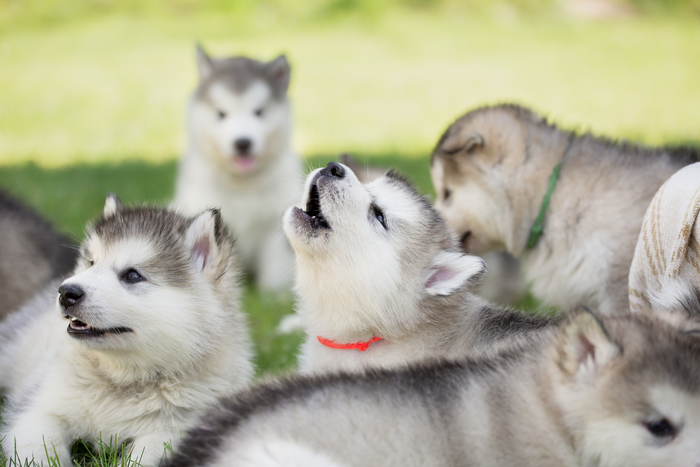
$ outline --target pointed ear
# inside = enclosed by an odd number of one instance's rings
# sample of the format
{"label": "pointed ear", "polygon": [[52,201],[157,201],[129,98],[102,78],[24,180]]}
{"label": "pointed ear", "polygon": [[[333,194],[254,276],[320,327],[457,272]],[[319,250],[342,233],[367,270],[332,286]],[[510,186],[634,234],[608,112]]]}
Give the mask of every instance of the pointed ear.
{"label": "pointed ear", "polygon": [[454,154],[460,151],[470,152],[485,145],[484,138],[478,133],[469,133],[455,132],[448,136],[443,142],[440,147],[443,153],[450,155],[450,154]]}
{"label": "pointed ear", "polygon": [[447,251],[443,250],[434,258],[430,266],[424,285],[426,292],[430,295],[450,295],[454,293],[463,286],[469,282],[476,282],[486,271],[486,266],[484,262],[481,258],[474,256],[466,255],[460,252]]}
{"label": "pointed ear", "polygon": [[195,270],[206,274],[218,271],[225,264],[225,247],[222,240],[225,235],[225,229],[221,215],[218,209],[209,209],[193,219],[187,230],[185,240],[185,245],[190,254],[191,261]]}
{"label": "pointed ear", "polygon": [[287,92],[290,80],[291,68],[284,54],[266,64],[267,73],[274,95],[278,98],[282,97]]}
{"label": "pointed ear", "polygon": [[196,58],[200,81],[201,82],[206,80],[213,73],[214,65],[212,60],[207,54],[200,44],[196,44]]}
{"label": "pointed ear", "polygon": [[108,218],[115,215],[121,211],[123,207],[122,203],[116,195],[112,193],[107,193],[106,199],[103,211],[103,217]]}
{"label": "pointed ear", "polygon": [[609,335],[600,319],[587,309],[582,308],[572,311],[561,325],[558,345],[559,365],[565,374],[578,377],[594,376],[621,352],[621,348]]}

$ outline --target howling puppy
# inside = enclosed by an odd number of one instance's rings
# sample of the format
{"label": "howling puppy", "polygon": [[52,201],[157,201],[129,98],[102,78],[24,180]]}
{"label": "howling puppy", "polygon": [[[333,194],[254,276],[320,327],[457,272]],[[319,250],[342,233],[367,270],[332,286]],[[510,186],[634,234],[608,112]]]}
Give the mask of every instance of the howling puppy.
{"label": "howling puppy", "polygon": [[200,82],[190,101],[188,112],[188,147],[181,161],[174,203],[191,214],[212,206],[219,207],[236,240],[236,248],[247,271],[253,274],[260,288],[283,291],[290,287],[293,279],[293,254],[281,230],[281,218],[284,210],[300,198],[303,177],[300,160],[291,148],[291,114],[287,93],[290,77],[290,66],[283,55],[268,63],[241,57],[212,59],[198,46],[197,57]]}
{"label": "howling puppy", "polygon": [[146,207],[124,208],[115,197],[109,196],[102,216],[88,230],[73,277],[39,295],[17,312],[9,316],[0,329],[0,383],[4,393],[2,445],[6,457],[20,464],[31,458],[47,463],[46,452],[65,466],[72,465],[70,446],[77,437],[90,442],[115,436],[130,441],[127,452],[144,465],[158,465],[164,452],[164,442],[176,447],[182,434],[200,413],[220,397],[244,386],[252,376],[251,353],[245,321],[239,309],[239,268],[233,253],[233,243],[218,211],[212,209],[190,218],[169,210]]}
{"label": "howling puppy", "polygon": [[493,249],[504,249],[521,260],[526,280],[531,284],[532,293],[548,305],[567,309],[580,304],[591,306],[606,314],[628,310],[627,286],[629,270],[644,214],[657,189],[677,170],[700,159],[700,153],[694,148],[647,148],[625,142],[617,143],[588,134],[580,135],[559,129],[528,109],[512,105],[479,108],[461,117],[447,129],[438,142],[431,161],[431,175],[437,195],[436,206],[461,238],[466,251],[477,255]]}
{"label": "howling puppy", "polygon": [[495,356],[388,371],[371,370],[361,375],[334,374],[292,379],[261,385],[224,401],[190,431],[167,467],[337,466],[356,467],[376,466],[399,467],[453,466],[496,467],[697,467],[700,463],[700,329],[696,322],[670,312],[656,315],[633,314],[626,317],[601,317],[581,309],[567,316],[559,327],[553,326],[519,348]]}
{"label": "howling puppy", "polygon": [[522,337],[547,325],[547,319],[529,317],[513,310],[497,308],[473,295],[470,290],[486,269],[480,258],[463,254],[455,236],[429,202],[406,180],[391,171],[367,185],[361,184],[353,172],[344,165],[332,162],[327,167],[312,172],[307,179],[303,204],[306,208],[292,207],[284,214],[284,229],[296,254],[298,311],[304,321],[308,336],[302,350],[301,365],[303,371],[357,370],[370,366],[391,366],[431,357],[457,357],[482,349],[513,345]]}

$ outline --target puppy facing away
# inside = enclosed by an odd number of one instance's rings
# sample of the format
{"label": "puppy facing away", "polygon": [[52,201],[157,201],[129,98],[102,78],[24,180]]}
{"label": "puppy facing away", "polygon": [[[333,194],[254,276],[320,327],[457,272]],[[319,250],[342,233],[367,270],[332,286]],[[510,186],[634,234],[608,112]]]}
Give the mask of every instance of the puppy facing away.
{"label": "puppy facing away", "polygon": [[491,350],[510,345],[548,325],[549,319],[531,317],[516,311],[494,307],[470,292],[485,270],[482,259],[463,254],[455,236],[429,202],[405,179],[390,171],[367,185],[361,184],[353,172],[342,164],[331,162],[326,168],[314,170],[308,177],[302,202],[306,209],[292,207],[285,213],[283,227],[296,254],[297,275],[295,288],[298,298],[297,312],[302,317],[308,335],[300,358],[302,371],[360,370],[372,366],[389,367],[431,357],[457,357],[481,350]]}
{"label": "puppy facing away", "polygon": [[284,380],[255,387],[224,401],[188,433],[168,467],[201,466],[271,466],[326,465],[356,467],[372,465],[393,466],[490,466],[556,467],[564,466],[609,467],[694,467],[700,464],[700,325],[681,316],[668,321],[648,313],[620,317],[599,316],[580,308],[536,339],[492,357],[411,366],[398,370],[372,370],[360,375],[334,374]]}
{"label": "puppy facing away", "polygon": [[235,238],[238,252],[247,271],[254,275],[258,286],[264,289],[283,291],[290,287],[293,280],[293,253],[281,230],[281,218],[285,209],[300,198],[303,177],[300,160],[291,148],[291,114],[287,93],[290,77],[290,66],[283,55],[268,63],[241,57],[212,59],[198,46],[197,55],[200,82],[190,101],[188,112],[188,146],[180,164],[174,203],[192,214],[209,207],[219,207]]}
{"label": "puppy facing away", "polygon": [[522,261],[524,273],[534,295],[548,305],[568,309],[579,304],[589,305],[605,314],[628,310],[627,287],[629,270],[645,211],[658,188],[677,170],[700,159],[700,152],[691,148],[648,148],[624,142],[616,143],[587,134],[579,135],[558,128],[528,109],[513,104],[479,108],[466,114],[450,126],[437,143],[431,162],[431,174],[437,195],[436,206],[461,238],[467,252],[478,254],[494,249],[504,249]]}
{"label": "puppy facing away", "polygon": [[73,269],[77,256],[77,249],[69,238],[57,233],[47,221],[23,203],[0,190],[0,318],[17,308],[54,278],[66,275]]}
{"label": "puppy facing away", "polygon": [[218,211],[212,209],[190,218],[173,211],[149,207],[123,207],[116,197],[108,196],[102,217],[88,229],[73,276],[52,288],[31,299],[22,309],[9,316],[0,329],[0,383],[4,392],[2,444],[5,455],[21,463],[30,458],[46,463],[45,448],[64,465],[72,465],[70,446],[77,437],[90,442],[116,435],[122,440],[130,440],[128,453],[144,465],[158,465],[164,452],[164,442],[177,446],[183,431],[218,398],[244,386],[252,376],[251,352],[246,325],[239,308],[239,267],[233,253],[233,243]]}

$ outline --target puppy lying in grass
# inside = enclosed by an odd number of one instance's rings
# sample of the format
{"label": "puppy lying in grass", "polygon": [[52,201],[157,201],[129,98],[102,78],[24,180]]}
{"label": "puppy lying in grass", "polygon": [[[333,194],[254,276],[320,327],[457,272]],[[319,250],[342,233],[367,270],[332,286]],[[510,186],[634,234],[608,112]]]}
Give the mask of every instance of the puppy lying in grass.
{"label": "puppy lying in grass", "polygon": [[5,457],[19,465],[32,458],[48,466],[54,457],[64,466],[72,465],[70,446],[76,438],[95,443],[114,435],[129,442],[126,452],[143,465],[159,465],[166,443],[177,447],[182,433],[216,399],[243,387],[252,376],[251,352],[246,324],[239,309],[239,268],[232,241],[218,211],[212,209],[188,218],[170,210],[147,207],[126,208],[112,195],[106,201],[103,216],[88,229],[73,276],[33,298],[24,308],[9,316],[0,329],[0,380],[4,393],[2,446]]}
{"label": "puppy lying in grass", "polygon": [[204,466],[332,466],[359,467],[376,465],[404,467],[462,465],[468,466],[579,467],[693,467],[700,464],[700,325],[680,315],[637,314],[627,317],[604,317],[579,309],[564,319],[562,323],[541,333],[539,338],[491,357],[413,366],[399,370],[370,371],[360,375],[337,374],[289,379],[258,386],[223,402],[189,432],[167,467]]}
{"label": "puppy lying in grass", "polygon": [[405,179],[391,172],[366,185],[361,184],[353,172],[344,165],[332,162],[325,168],[316,170],[309,175],[305,187],[304,209],[294,206],[285,213],[283,227],[296,254],[298,311],[304,321],[308,336],[302,350],[301,371],[359,370],[372,366],[390,367],[426,358],[462,356],[482,350],[493,350],[511,345],[550,324],[548,319],[532,317],[513,310],[494,307],[470,292],[486,269],[480,258],[463,254],[455,236],[429,202]]}

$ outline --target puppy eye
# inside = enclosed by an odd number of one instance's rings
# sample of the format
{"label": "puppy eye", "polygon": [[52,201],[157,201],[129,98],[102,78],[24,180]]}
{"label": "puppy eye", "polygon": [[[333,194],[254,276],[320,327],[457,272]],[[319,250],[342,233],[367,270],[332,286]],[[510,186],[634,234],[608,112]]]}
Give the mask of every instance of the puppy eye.
{"label": "puppy eye", "polygon": [[255,110],[254,113],[256,116],[261,117],[264,115],[265,111],[266,110],[262,107]]}
{"label": "puppy eye", "polygon": [[446,188],[444,191],[444,199],[447,200],[451,195],[451,190]]}
{"label": "puppy eye", "polygon": [[88,267],[92,267],[94,265],[94,261],[92,260],[88,260],[87,263],[88,263]]}
{"label": "puppy eye", "polygon": [[144,279],[136,270],[132,269],[131,269],[122,275],[122,279],[126,282],[131,284],[143,281]]}
{"label": "puppy eye", "polygon": [[653,420],[645,423],[646,428],[653,436],[661,438],[662,437],[672,437],[676,435],[677,431],[675,427],[665,418],[657,420]]}
{"label": "puppy eye", "polygon": [[378,207],[374,206],[373,207],[373,212],[378,221],[379,221],[384,228],[385,229],[387,229],[386,220],[384,214]]}
{"label": "puppy eye", "polygon": [[217,109],[217,114],[219,119],[222,120],[226,117],[226,113],[224,111],[218,110]]}

